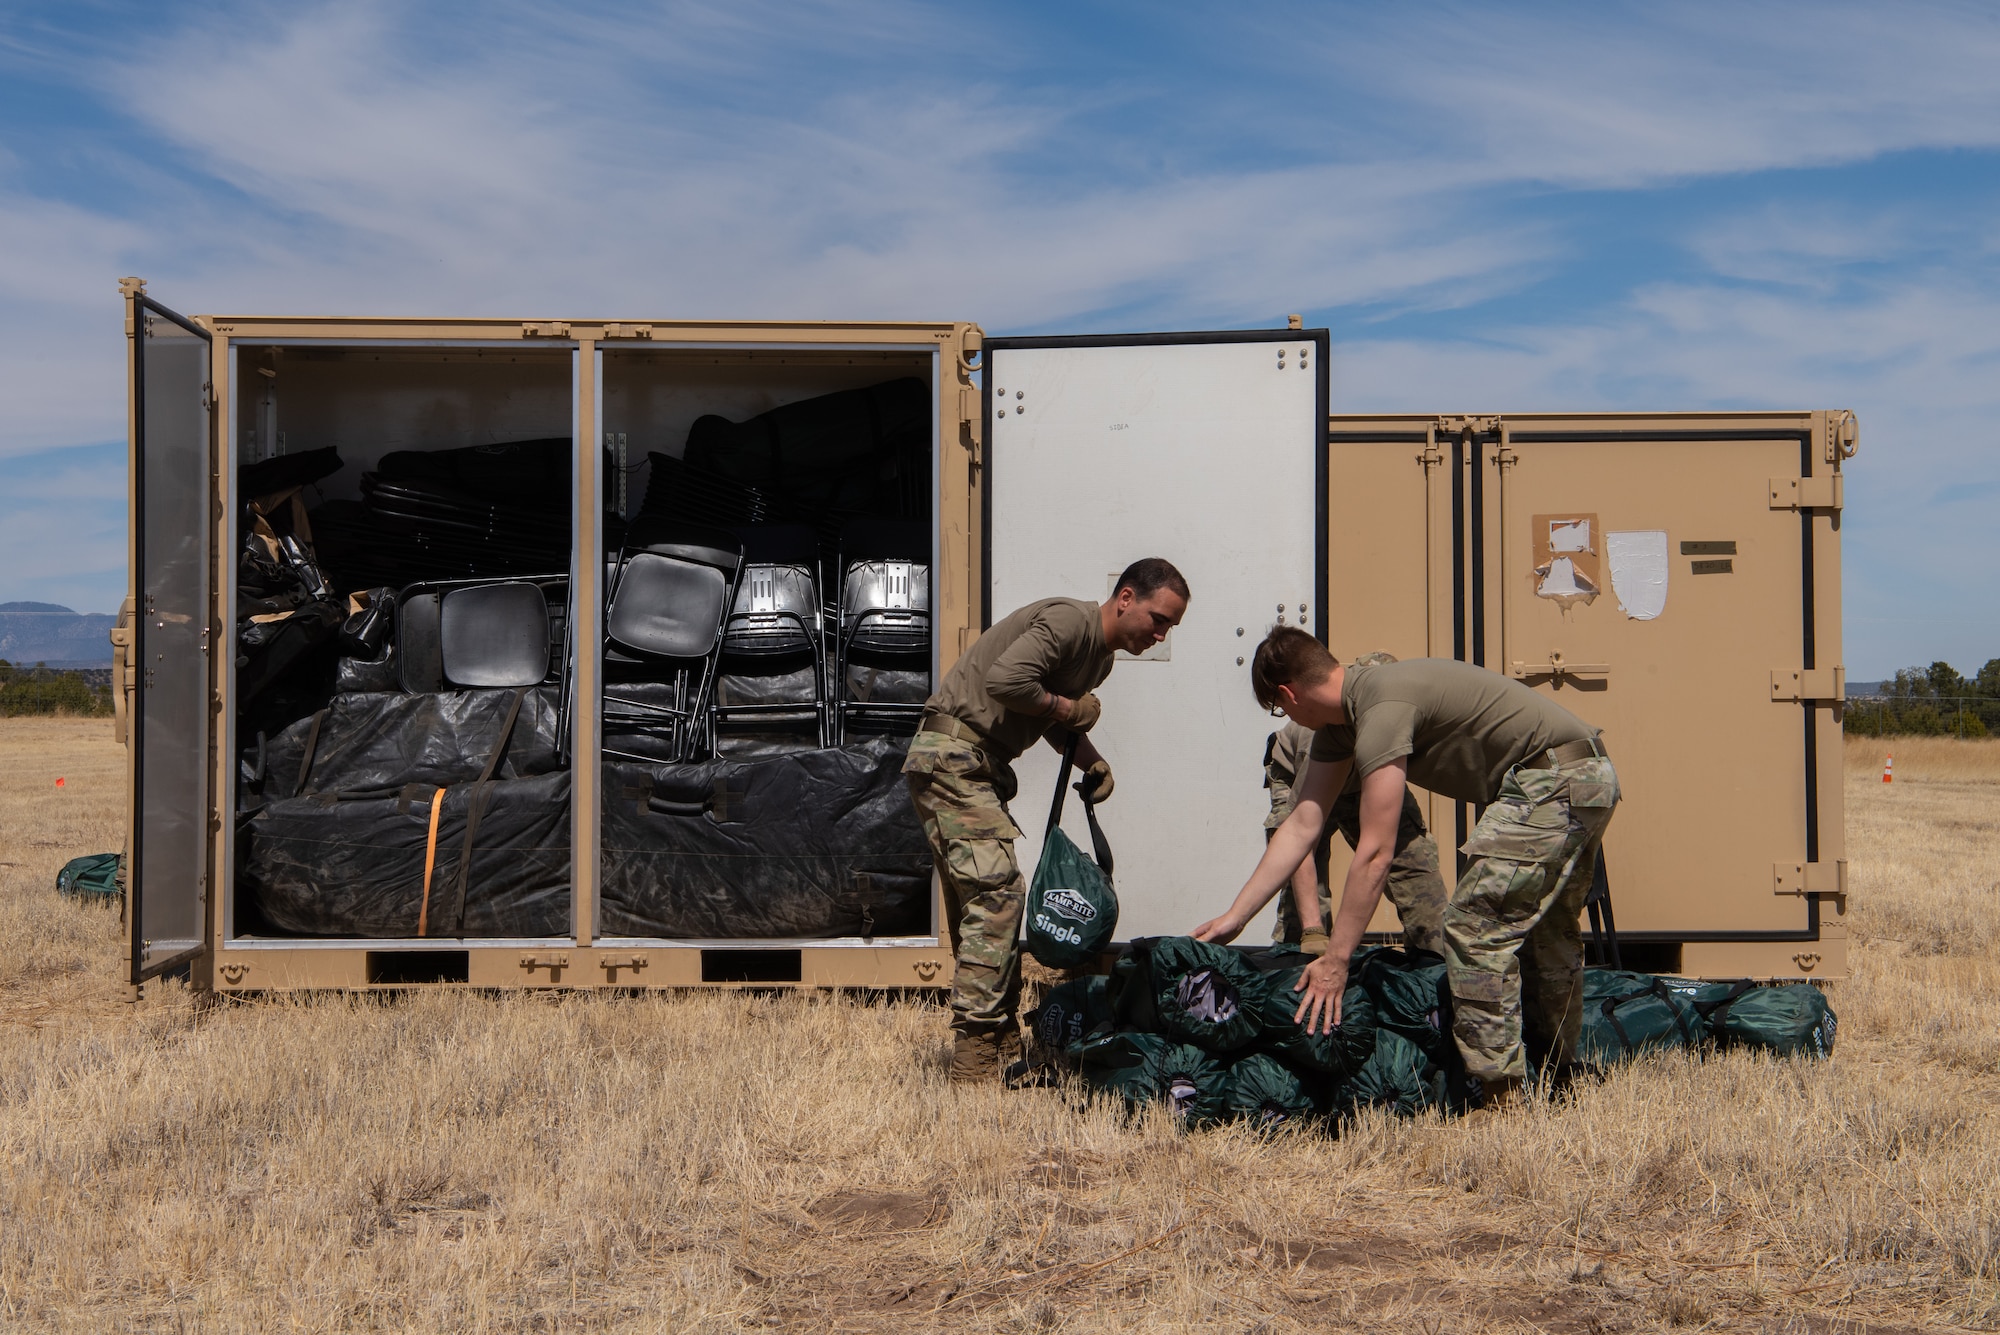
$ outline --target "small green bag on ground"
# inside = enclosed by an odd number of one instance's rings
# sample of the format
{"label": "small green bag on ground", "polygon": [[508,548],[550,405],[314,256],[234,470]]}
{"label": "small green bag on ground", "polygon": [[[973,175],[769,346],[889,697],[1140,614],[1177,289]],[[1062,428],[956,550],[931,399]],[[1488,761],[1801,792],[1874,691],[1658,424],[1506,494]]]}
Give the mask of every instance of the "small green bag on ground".
{"label": "small green bag on ground", "polygon": [[1350,966],[1350,978],[1366,989],[1374,1006],[1377,1025],[1412,1042],[1435,1064],[1448,1067],[1458,1059],[1451,1029],[1451,1002],[1445,960],[1428,952],[1379,948],[1358,952]]}
{"label": "small green bag on ground", "polygon": [[117,879],[121,855],[117,853],[102,853],[75,858],[66,863],[56,877],[55,888],[62,897],[84,901],[101,901],[119,898],[123,893]]}
{"label": "small green bag on ground", "polygon": [[1365,1107],[1379,1107],[1406,1118],[1428,1108],[1449,1106],[1447,1074],[1433,1063],[1419,1046],[1390,1029],[1378,1031],[1374,1052],[1359,1072],[1337,1090],[1336,1103],[1342,1114],[1351,1115]]}
{"label": "small green bag on ground", "polygon": [[1229,1053],[1248,1046],[1259,1036],[1260,1028],[1253,1000],[1263,985],[1263,976],[1237,950],[1187,937],[1166,937],[1151,942],[1150,973],[1158,1032],[1216,1053]]}
{"label": "small green bag on ground", "polygon": [[1324,1078],[1315,1079],[1293,1069],[1270,1054],[1255,1052],[1240,1057],[1229,1066],[1225,1100],[1229,1116],[1248,1122],[1258,1130],[1270,1130],[1282,1125],[1312,1121],[1324,1111],[1318,1093],[1324,1085]]}
{"label": "small green bag on ground", "polygon": [[1094,1090],[1119,1096],[1132,1108],[1164,1102],[1182,1126],[1190,1129],[1217,1124],[1227,1115],[1228,1070],[1215,1057],[1199,1049],[1152,1033],[1114,1033],[1087,1040],[1079,1053],[1084,1081]]}
{"label": "small green bag on ground", "polygon": [[1077,740],[1073,736],[1059,772],[1043,846],[1026,904],[1025,944],[1029,953],[1046,967],[1062,969],[1093,963],[1112,941],[1118,920],[1118,903],[1111,883],[1112,857],[1090,801],[1083,801],[1096,859],[1087,858],[1060,828],[1066,785],[1073,763]]}
{"label": "small green bag on ground", "polygon": [[1256,1048],[1297,1067],[1344,1080],[1357,1074],[1373,1053],[1377,1040],[1378,1020],[1373,1002],[1363,987],[1351,984],[1342,995],[1340,1024],[1330,1033],[1309,1033],[1294,1017],[1302,996],[1294,990],[1304,965],[1265,972],[1253,997],[1253,1008],[1260,1030]]}
{"label": "small green bag on ground", "polygon": [[1159,1024],[1153,989],[1151,966],[1151,950],[1158,938],[1141,938],[1130,943],[1124,953],[1113,962],[1107,990],[1114,1025],[1119,1029],[1146,1032],[1158,1032]]}
{"label": "small green bag on ground", "polygon": [[1759,1048],[1783,1056],[1801,1055],[1822,1059],[1832,1056],[1837,1034],[1837,1018],[1820,989],[1809,983],[1781,984],[1762,986],[1746,983],[1732,986],[1719,998],[1698,1003],[1712,1033],[1722,1046]]}
{"label": "small green bag on ground", "polygon": [[1577,1061],[1601,1066],[1621,1063],[1648,1051],[1705,1047],[1710,1029],[1697,1006],[1703,984],[1627,971],[1585,970],[1581,1003],[1581,1028],[1576,1054]]}
{"label": "small green bag on ground", "polygon": [[1113,1024],[1109,992],[1110,978],[1094,975],[1064,983],[1050,990],[1040,1007],[1028,1015],[1029,1029],[1040,1063],[1048,1065],[1074,1066],[1084,1041],[1100,1028],[1107,1029]]}

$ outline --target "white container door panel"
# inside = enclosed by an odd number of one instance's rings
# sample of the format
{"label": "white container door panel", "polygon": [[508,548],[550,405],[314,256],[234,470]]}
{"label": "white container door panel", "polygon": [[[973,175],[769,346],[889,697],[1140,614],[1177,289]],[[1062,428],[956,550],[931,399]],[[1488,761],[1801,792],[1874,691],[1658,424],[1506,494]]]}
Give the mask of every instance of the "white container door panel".
{"label": "white container door panel", "polygon": [[[1099,815],[1116,856],[1120,939],[1185,932],[1226,906],[1261,854],[1268,799],[1260,771],[1265,739],[1276,724],[1250,694],[1248,660],[1276,619],[1322,633],[1322,476],[1327,401],[1324,331],[1260,331],[1254,334],[1177,336],[1173,342],[989,340],[985,372],[988,389],[988,624],[1040,597],[1069,596],[1101,603],[1124,566],[1141,557],[1164,556],[1184,573],[1193,592],[1185,619],[1164,644],[1138,661],[1123,655],[1099,693],[1106,709],[1092,737],[1113,767],[1118,787]],[[1043,745],[1015,763],[1022,787],[1012,811],[1025,836],[1016,849],[1030,879],[1039,854],[1059,758]],[[1082,818],[1071,798],[1072,837],[1084,843]]]}

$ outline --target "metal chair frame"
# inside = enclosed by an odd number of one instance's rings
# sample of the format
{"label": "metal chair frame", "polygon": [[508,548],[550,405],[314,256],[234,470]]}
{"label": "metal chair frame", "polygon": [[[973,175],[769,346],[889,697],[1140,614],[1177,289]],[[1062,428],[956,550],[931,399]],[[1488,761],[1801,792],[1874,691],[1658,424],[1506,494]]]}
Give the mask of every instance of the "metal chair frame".
{"label": "metal chair frame", "polygon": [[[811,703],[769,702],[724,705],[718,701],[712,711],[718,727],[737,719],[755,720],[772,716],[789,721],[809,709],[813,715],[818,746],[829,745],[831,729],[825,683],[826,673],[824,618],[817,575],[812,568],[797,562],[754,562],[744,565],[743,582],[737,589],[738,601],[746,590],[754,590],[758,571],[796,571],[806,578],[812,619],[809,624],[804,613],[776,607],[760,610],[737,611],[733,607],[725,618],[722,640],[722,658],[736,660],[809,654],[815,694]],[[797,641],[774,647],[758,647],[732,628],[739,624],[754,625],[761,621],[768,626],[790,622],[797,627]],[[738,636],[736,644],[731,643],[732,633]]]}
{"label": "metal chair frame", "polygon": [[[840,596],[836,608],[837,619],[833,701],[833,730],[836,743],[845,744],[849,720],[895,725],[921,720],[924,704],[851,700],[848,674],[857,640],[865,652],[893,656],[921,657],[928,670],[933,650],[933,613],[927,602],[923,607],[865,606],[849,610],[847,593],[858,570],[871,565],[905,566],[905,577],[921,568],[929,585],[928,561],[906,561],[899,558],[871,557],[849,561],[843,558]],[[878,628],[895,625],[897,617],[921,621],[921,629],[891,631],[885,640],[870,644],[865,637]]]}
{"label": "metal chair frame", "polygon": [[[711,700],[726,627],[745,566],[740,542],[732,565],[726,566],[678,551],[663,550],[683,545],[664,540],[620,549],[614,580],[609,583],[604,601],[605,655],[637,655],[629,661],[672,666],[673,705],[660,705],[615,695],[608,681],[602,691],[601,723],[606,733],[614,727],[642,730],[655,721],[664,721],[668,733],[669,763],[691,760],[702,748],[714,750],[715,719]],[[723,597],[706,653],[698,659],[657,657],[610,638],[611,617],[633,560],[647,554],[719,571],[724,581]],[[619,750],[602,744],[602,756],[645,764],[661,763],[659,757]]]}

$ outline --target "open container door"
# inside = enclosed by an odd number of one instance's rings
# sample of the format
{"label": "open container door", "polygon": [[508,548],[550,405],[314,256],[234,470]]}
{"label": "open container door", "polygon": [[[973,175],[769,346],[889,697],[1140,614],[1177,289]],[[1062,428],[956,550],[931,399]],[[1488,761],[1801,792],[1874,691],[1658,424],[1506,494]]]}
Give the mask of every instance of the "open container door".
{"label": "open container door", "polygon": [[208,878],[207,816],[211,806],[208,632],[211,451],[211,345],[208,333],[134,289],[128,292],[128,340],[130,364],[131,576],[136,594],[133,648],[131,838],[127,919],[131,950],[131,981],[138,984],[194,957],[203,949]]}
{"label": "open container door", "polygon": [[[1325,635],[1324,474],[1328,387],[1326,330],[1270,330],[1130,336],[986,340],[985,626],[1039,597],[1067,596],[1101,603],[1126,564],[1146,556],[1166,557],[1184,573],[1193,593],[1185,619],[1166,642],[1136,661],[1125,654],[1099,692],[1106,710],[1092,737],[1113,767],[1118,789],[1101,816],[1116,857],[1120,939],[1185,932],[1224,908],[1261,856],[1268,798],[1261,785],[1264,742],[1277,723],[1256,705],[1249,686],[1249,657],[1265,632],[1279,619]],[[1016,850],[1030,872],[1039,854],[1058,757],[1039,746],[1015,764],[1022,791],[1012,808],[1025,836]]]}

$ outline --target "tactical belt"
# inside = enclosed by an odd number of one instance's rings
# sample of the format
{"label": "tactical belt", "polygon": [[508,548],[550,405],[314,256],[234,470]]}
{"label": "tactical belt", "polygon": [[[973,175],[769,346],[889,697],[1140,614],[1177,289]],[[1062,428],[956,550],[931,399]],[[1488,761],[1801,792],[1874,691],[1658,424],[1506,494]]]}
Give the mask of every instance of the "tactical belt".
{"label": "tactical belt", "polygon": [[1547,770],[1593,757],[1608,759],[1608,755],[1597,738],[1587,738],[1552,748],[1519,762],[1519,768],[1531,770]]}
{"label": "tactical belt", "polygon": [[940,733],[983,750],[986,739],[971,727],[953,716],[927,712],[922,717],[919,730]]}

